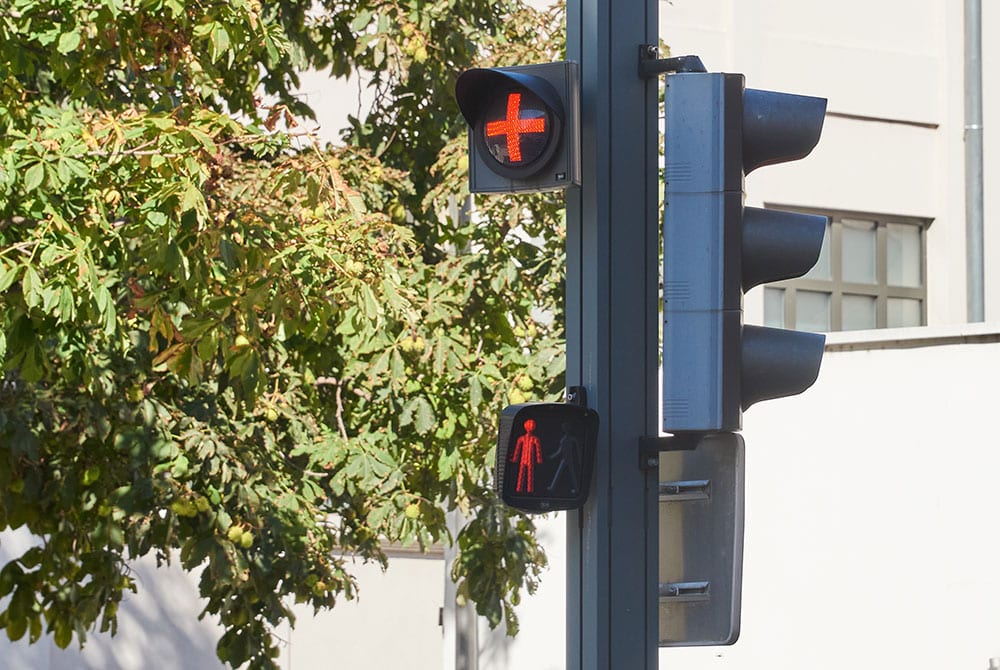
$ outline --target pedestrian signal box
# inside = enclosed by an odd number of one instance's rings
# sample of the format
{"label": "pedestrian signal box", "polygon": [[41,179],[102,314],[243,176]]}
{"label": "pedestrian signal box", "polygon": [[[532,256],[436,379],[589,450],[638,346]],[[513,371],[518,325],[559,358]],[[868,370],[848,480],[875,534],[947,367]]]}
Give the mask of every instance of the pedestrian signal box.
{"label": "pedestrian signal box", "polygon": [[488,193],[545,191],[563,189],[580,183],[579,120],[579,77],[577,64],[571,61],[499,68],[477,68],[461,72],[456,82],[456,98],[460,109],[469,126],[469,165],[470,191]]}
{"label": "pedestrian signal box", "polygon": [[525,403],[506,407],[501,414],[496,460],[495,483],[497,492],[507,505],[530,512],[546,512],[556,510],[578,509],[585,503],[589,492],[599,422],[597,412],[578,405],[558,403]]}

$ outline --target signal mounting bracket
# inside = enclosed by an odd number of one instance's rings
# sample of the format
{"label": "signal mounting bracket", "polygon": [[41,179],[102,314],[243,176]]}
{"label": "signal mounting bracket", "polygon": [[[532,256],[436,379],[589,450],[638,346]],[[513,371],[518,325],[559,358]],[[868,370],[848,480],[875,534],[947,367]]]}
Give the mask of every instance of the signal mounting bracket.
{"label": "signal mounting bracket", "polygon": [[703,73],[707,71],[700,58],[695,55],[680,56],[663,59],[658,58],[659,50],[657,45],[651,44],[639,45],[638,73],[641,78],[648,79],[662,74],[674,72],[679,73]]}
{"label": "signal mounting bracket", "polygon": [[586,388],[583,386],[571,386],[566,389],[565,400],[566,403],[576,405],[583,407],[587,407],[587,399]]}

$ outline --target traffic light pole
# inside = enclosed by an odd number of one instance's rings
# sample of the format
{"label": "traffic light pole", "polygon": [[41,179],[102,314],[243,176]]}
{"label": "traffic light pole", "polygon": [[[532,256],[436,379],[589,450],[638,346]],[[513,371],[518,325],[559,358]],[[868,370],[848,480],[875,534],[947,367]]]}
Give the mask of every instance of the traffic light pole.
{"label": "traffic light pole", "polygon": [[658,600],[657,595],[657,469],[640,457],[640,438],[658,434],[658,342],[657,79],[640,76],[638,45],[658,43],[658,0],[569,0],[567,4],[567,59],[580,63],[581,91],[582,186],[567,191],[567,386],[582,385],[587,389],[588,405],[599,413],[601,422],[596,452],[594,488],[584,509],[568,513],[567,670],[652,669],[657,667]]}

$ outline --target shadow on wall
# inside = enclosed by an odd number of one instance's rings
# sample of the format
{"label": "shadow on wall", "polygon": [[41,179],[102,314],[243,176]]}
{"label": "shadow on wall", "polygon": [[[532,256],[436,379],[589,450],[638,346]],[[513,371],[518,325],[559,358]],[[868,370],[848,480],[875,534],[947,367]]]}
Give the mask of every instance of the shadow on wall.
{"label": "shadow on wall", "polygon": [[[223,630],[210,617],[197,621],[202,606],[197,591],[198,574],[188,574],[176,565],[156,567],[155,559],[147,558],[131,563],[139,593],[126,593],[119,608],[118,633],[113,639],[110,635],[90,632],[82,651],[75,639],[66,650],[59,649],[48,634],[32,646],[26,636],[17,642],[11,642],[0,632],[0,663],[4,670],[171,670],[221,670],[226,667],[216,658],[215,645]],[[0,565],[18,557],[38,541],[31,534],[21,529],[0,534]]]}

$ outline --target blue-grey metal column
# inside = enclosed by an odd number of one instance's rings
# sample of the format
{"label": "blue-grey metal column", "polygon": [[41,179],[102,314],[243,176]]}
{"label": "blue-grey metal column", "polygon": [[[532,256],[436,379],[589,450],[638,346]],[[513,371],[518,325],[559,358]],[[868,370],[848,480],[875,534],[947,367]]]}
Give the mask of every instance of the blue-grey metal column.
{"label": "blue-grey metal column", "polygon": [[657,112],[656,79],[638,76],[639,45],[657,43],[657,0],[567,0],[567,57],[581,64],[582,186],[567,193],[567,384],[586,387],[589,406],[599,411],[601,426],[591,498],[585,509],[568,515],[568,569],[567,670],[651,670],[657,667],[657,469],[643,469],[639,452],[639,438],[658,433],[657,410],[658,327]]}

